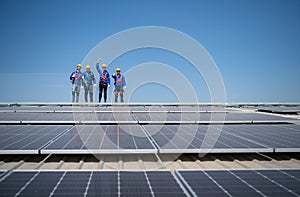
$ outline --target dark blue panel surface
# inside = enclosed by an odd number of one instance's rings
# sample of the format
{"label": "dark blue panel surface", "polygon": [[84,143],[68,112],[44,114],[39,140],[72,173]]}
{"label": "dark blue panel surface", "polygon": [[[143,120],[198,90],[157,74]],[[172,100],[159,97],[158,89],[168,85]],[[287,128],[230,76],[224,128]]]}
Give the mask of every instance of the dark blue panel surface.
{"label": "dark blue panel surface", "polygon": [[57,136],[72,126],[56,126],[44,125],[40,126],[36,125],[30,125],[26,126],[18,125],[20,126],[0,125],[0,150],[38,150],[49,142]]}

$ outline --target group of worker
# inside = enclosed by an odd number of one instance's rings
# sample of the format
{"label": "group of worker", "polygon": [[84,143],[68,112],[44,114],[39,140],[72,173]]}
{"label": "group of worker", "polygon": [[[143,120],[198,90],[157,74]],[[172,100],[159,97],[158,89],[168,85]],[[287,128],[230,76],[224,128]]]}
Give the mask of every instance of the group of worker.
{"label": "group of worker", "polygon": [[[70,81],[72,84],[72,102],[79,102],[80,89],[84,87],[84,93],[85,102],[88,102],[88,95],[91,103],[92,101],[93,103],[94,89],[96,86],[96,81],[94,73],[91,70],[91,66],[86,64],[86,71],[82,73],[81,70],[82,65],[78,63],[76,70],[70,74]],[[102,100],[102,96],[104,93],[104,102],[107,103],[107,89],[110,88],[110,75],[107,69],[107,65],[102,63],[101,70],[99,65],[101,61],[101,58],[98,58],[96,65],[96,69],[100,75],[99,84],[99,104]],[[121,73],[121,69],[116,67],[116,73],[113,74],[112,77],[114,80],[114,88],[115,102],[118,102],[119,95],[121,102],[124,102],[124,89],[126,88],[126,84],[125,77]]]}

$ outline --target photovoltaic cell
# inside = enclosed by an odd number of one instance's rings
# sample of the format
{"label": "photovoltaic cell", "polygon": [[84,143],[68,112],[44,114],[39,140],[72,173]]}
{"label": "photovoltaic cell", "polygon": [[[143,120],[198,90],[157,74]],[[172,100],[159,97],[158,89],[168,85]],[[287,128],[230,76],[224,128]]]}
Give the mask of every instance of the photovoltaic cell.
{"label": "photovoltaic cell", "polygon": [[96,172],[92,172],[92,176],[87,192],[87,196],[115,196],[117,197],[118,195],[118,173],[117,171],[111,172],[100,172],[94,171]]}

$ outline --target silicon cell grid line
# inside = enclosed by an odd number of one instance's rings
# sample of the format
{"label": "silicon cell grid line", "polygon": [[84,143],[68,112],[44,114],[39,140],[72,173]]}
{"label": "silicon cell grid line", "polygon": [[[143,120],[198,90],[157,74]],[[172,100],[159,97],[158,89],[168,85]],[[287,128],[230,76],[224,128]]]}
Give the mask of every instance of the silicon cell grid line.
{"label": "silicon cell grid line", "polygon": [[38,154],[38,151],[52,140],[67,130],[71,126],[61,126],[39,125],[41,126],[35,125],[18,125],[14,126],[10,125],[0,125],[0,154]]}
{"label": "silicon cell grid line", "polygon": [[170,171],[14,171],[0,182],[0,195],[3,196],[71,196],[149,196],[190,196],[187,191]]}
{"label": "silicon cell grid line", "polygon": [[187,170],[181,170],[175,171],[178,175],[194,195],[199,196],[300,196],[300,191],[299,187],[300,183],[299,169],[295,170],[265,170],[255,169],[253,170],[205,170],[201,171]]}
{"label": "silicon cell grid line", "polygon": [[41,150],[41,154],[70,154],[74,153],[78,154],[85,153],[98,154],[129,153],[156,153],[157,151],[151,141],[140,126],[136,125],[124,125],[120,126],[114,125],[83,125],[74,127],[64,134],[55,140],[50,144],[46,147]]}

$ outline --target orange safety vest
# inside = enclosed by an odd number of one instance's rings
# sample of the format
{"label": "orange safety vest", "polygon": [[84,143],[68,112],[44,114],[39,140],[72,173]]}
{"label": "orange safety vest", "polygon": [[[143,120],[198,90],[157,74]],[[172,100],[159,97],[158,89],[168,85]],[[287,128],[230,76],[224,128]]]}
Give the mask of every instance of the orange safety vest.
{"label": "orange safety vest", "polygon": [[106,75],[102,74],[101,76],[102,80],[100,81],[106,81],[107,79]]}

